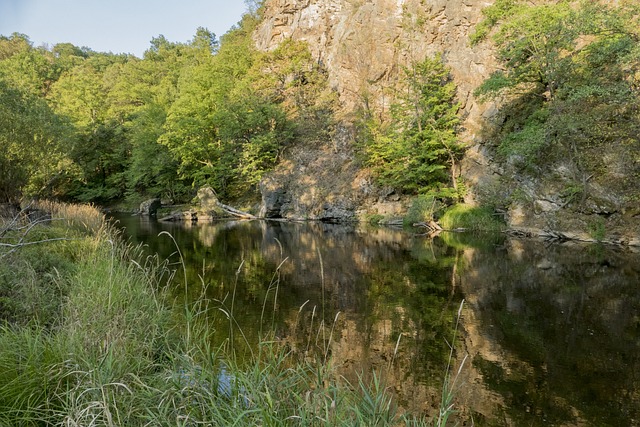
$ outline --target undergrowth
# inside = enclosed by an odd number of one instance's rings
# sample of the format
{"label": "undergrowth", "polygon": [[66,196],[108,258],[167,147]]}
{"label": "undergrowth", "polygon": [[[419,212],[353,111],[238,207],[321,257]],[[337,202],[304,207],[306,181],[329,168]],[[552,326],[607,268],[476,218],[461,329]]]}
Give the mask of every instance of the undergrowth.
{"label": "undergrowth", "polygon": [[465,204],[458,204],[447,209],[439,220],[441,226],[445,229],[451,230],[456,229],[464,229],[469,231],[488,232],[499,232],[505,229],[505,224],[496,217],[491,209],[484,207],[477,207]]}

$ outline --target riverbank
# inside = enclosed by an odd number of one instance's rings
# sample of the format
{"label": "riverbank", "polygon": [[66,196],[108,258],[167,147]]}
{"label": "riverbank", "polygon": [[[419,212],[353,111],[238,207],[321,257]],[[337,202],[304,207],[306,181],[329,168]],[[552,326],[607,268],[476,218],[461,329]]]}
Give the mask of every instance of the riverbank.
{"label": "riverbank", "polygon": [[[607,219],[586,217],[577,213],[564,215],[550,222],[537,217],[522,222],[505,211],[497,211],[490,207],[459,203],[447,207],[433,197],[419,196],[400,201],[393,214],[384,215],[368,213],[329,220],[324,222],[365,222],[373,225],[392,226],[400,226],[419,229],[427,235],[433,236],[443,230],[479,232],[503,232],[513,236],[540,239],[559,242],[571,241],[611,245],[634,248],[640,247],[640,236],[635,225],[639,220],[630,214],[623,222],[617,217]],[[142,215],[157,217],[160,221],[179,222],[197,222],[204,223],[224,219],[275,219],[285,221],[295,221],[320,220],[307,218],[268,218],[264,200],[262,206],[245,207],[246,212],[220,203],[212,187],[202,187],[192,205],[168,206],[159,199],[151,199],[143,202],[135,213]],[[155,206],[152,212],[147,207]]]}
{"label": "riverbank", "polygon": [[[425,417],[401,415],[382,379],[384,373],[374,373],[370,381],[361,376],[358,384],[350,384],[334,373],[328,350],[314,355],[297,354],[268,333],[262,337],[257,350],[246,362],[236,359],[233,342],[213,349],[208,338],[209,326],[200,314],[209,310],[206,298],[187,304],[173,300],[166,284],[181,272],[153,257],[143,258],[139,249],[121,242],[117,231],[107,223],[101,213],[93,208],[44,203],[36,208],[48,214],[33,222],[17,218],[5,219],[1,226],[0,278],[3,325],[0,331],[0,399],[0,425],[87,425],[132,426],[155,425],[335,425],[432,425]],[[226,314],[233,321],[232,312]]]}

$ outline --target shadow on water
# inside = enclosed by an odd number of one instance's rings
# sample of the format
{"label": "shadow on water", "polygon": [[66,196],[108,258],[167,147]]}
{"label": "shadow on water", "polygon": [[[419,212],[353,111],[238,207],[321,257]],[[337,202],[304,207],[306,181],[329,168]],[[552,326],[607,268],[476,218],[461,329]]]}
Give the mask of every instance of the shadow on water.
{"label": "shadow on water", "polygon": [[[463,297],[466,301],[462,322],[462,339],[456,345],[458,355],[468,352],[473,363],[465,365],[462,384],[457,394],[462,417],[479,425],[547,426],[630,425],[640,424],[638,382],[640,331],[640,255],[595,246],[549,245],[533,241],[508,240],[501,236],[475,236],[448,233],[431,241],[397,230],[322,223],[222,222],[198,225],[161,223],[122,215],[118,218],[132,242],[148,244],[149,251],[177,262],[176,247],[171,239],[158,233],[168,230],[178,243],[187,265],[188,287],[175,285],[175,296],[190,301],[204,294],[215,304],[209,319],[215,344],[227,342],[242,355],[268,331],[298,352],[331,357],[332,363],[350,380],[359,372],[383,371],[402,408],[431,412],[437,407],[458,307]],[[234,324],[223,313],[233,313]]]}
{"label": "shadow on water", "polygon": [[[468,347],[473,356],[475,373],[498,404],[486,413],[488,419],[511,419],[511,425],[573,425],[616,426],[640,424],[639,368],[640,360],[640,256],[625,250],[578,244],[550,245],[533,241],[511,240],[492,251],[466,250],[465,255],[466,264],[473,267],[463,276],[462,287],[474,317],[468,320]],[[487,400],[485,395],[474,399]]]}

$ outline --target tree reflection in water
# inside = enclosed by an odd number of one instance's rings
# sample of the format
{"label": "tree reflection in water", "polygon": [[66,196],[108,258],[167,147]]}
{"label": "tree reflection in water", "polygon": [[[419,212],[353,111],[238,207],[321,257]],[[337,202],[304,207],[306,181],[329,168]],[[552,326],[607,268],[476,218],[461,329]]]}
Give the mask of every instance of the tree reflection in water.
{"label": "tree reflection in water", "polygon": [[136,217],[119,217],[132,241],[147,243],[151,252],[176,261],[174,242],[157,234],[168,230],[179,244],[187,266],[188,296],[178,283],[174,288],[176,297],[192,301],[205,293],[217,308],[233,313],[234,324],[218,309],[209,310],[215,343],[229,342],[241,357],[269,331],[296,351],[309,357],[330,357],[332,364],[348,379],[355,382],[357,373],[381,372],[403,409],[434,411],[439,400],[457,310],[463,297],[467,300],[462,319],[462,340],[455,345],[460,357],[468,352],[473,361],[463,369],[464,382],[456,394],[462,417],[481,425],[633,425],[639,417],[638,374],[640,256],[636,254],[588,246],[548,245],[532,241],[507,240],[502,236],[475,237],[448,233],[432,241],[398,230],[321,223],[229,222],[194,225],[145,222]]}

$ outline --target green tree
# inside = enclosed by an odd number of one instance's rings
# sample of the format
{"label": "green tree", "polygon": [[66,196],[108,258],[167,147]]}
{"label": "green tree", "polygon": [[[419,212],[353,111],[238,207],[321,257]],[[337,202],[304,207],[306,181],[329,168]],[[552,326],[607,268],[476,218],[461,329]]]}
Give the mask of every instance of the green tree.
{"label": "green tree", "polygon": [[148,104],[136,114],[129,124],[129,137],[131,144],[131,161],[126,173],[128,195],[135,198],[140,196],[163,197],[173,200],[184,200],[189,189],[177,176],[178,163],[171,155],[167,147],[158,143],[159,138],[163,134],[166,117],[166,110],[160,104]]}
{"label": "green tree", "polygon": [[[493,40],[498,48],[497,57],[504,65],[505,70],[496,71],[479,89],[479,93],[498,93],[502,91],[513,93],[530,93],[550,99],[554,99],[556,90],[566,81],[567,66],[571,61],[571,56],[566,53],[574,51],[581,32],[577,13],[568,1],[533,6],[511,0],[502,0],[483,11],[488,16],[481,28],[486,28],[488,22],[496,25],[500,22],[498,31],[493,35]],[[474,40],[478,41],[482,38],[476,33]]]}
{"label": "green tree", "polygon": [[9,38],[0,36],[0,74],[11,86],[36,96],[41,96],[46,95],[56,75],[56,69],[53,58],[50,52],[43,48],[33,48],[30,41],[27,36],[15,33]]}
{"label": "green tree", "polygon": [[[176,199],[189,199],[194,186],[213,185],[222,197],[255,194],[259,180],[281,160],[285,148],[296,139],[311,143],[327,140],[332,128],[335,96],[328,87],[326,74],[311,56],[305,43],[288,41],[272,52],[257,52],[251,35],[259,22],[260,2],[251,2],[252,12],[220,40],[207,28],[199,28],[189,43],[174,43],[161,36],[153,39],[142,60],[133,56],[99,53],[67,43],[56,44],[53,48],[33,48],[27,36],[19,34],[0,38],[0,77],[11,91],[5,95],[13,100],[15,92],[24,96],[24,109],[38,111],[52,129],[45,131],[52,143],[64,141],[64,161],[68,163],[61,195],[79,200],[107,203],[123,197],[167,196]],[[5,169],[21,175],[20,188],[27,188],[39,173],[25,166]],[[26,140],[45,133],[44,126],[33,126],[34,132],[29,133],[25,124],[22,135]],[[15,109],[5,106],[6,117],[11,117]],[[19,147],[20,138],[12,138],[12,148]],[[25,123],[31,120],[30,111],[23,115]],[[29,160],[24,165],[45,164]],[[41,155],[46,158],[50,153],[44,150]]]}
{"label": "green tree", "polygon": [[74,162],[82,171],[82,177],[76,181],[71,195],[82,201],[109,202],[122,196],[126,189],[126,171],[129,161],[130,147],[124,124],[127,117],[125,109],[109,96],[118,78],[123,65],[127,60],[126,56],[106,54],[94,54],[64,73],[52,87],[49,98],[57,113],[70,119],[75,127],[75,143],[69,153]]}
{"label": "green tree", "polygon": [[76,126],[82,129],[88,129],[106,119],[106,98],[103,86],[102,74],[94,64],[85,61],[80,65],[73,68],[62,76],[54,85],[50,97],[57,112],[72,119]]}
{"label": "green tree", "polygon": [[69,124],[54,114],[44,101],[28,92],[13,87],[0,77],[0,200],[4,202],[17,200],[24,194],[36,196],[58,196],[66,181],[76,172],[67,154],[69,148],[65,145],[68,141],[70,128]]}
{"label": "green tree", "polygon": [[[189,200],[189,189],[178,176],[179,163],[170,152],[168,146],[158,143],[164,133],[167,115],[178,94],[178,83],[181,72],[192,62],[193,55],[188,44],[172,43],[161,36],[152,40],[150,49],[146,52],[143,60],[132,58],[111,71],[108,78],[112,81],[108,94],[109,116],[120,118],[126,131],[127,139],[130,146],[130,161],[125,173],[126,177],[127,196],[134,201],[142,197],[163,197],[175,200]],[[214,36],[206,34],[210,41]]]}
{"label": "green tree", "polygon": [[211,48],[211,43],[202,43],[210,38],[203,32],[192,41],[196,60],[182,70],[178,84],[178,95],[168,111],[164,134],[160,138],[160,142],[167,147],[179,164],[180,176],[191,181],[195,187],[206,184],[212,185],[221,196],[238,195],[245,189],[253,187],[264,171],[274,165],[278,151],[277,146],[288,138],[279,134],[284,127],[284,116],[275,105],[259,93],[252,93],[250,81],[247,77],[260,55],[254,48],[251,36],[254,23],[250,22],[231,31],[224,36],[219,51]]}
{"label": "green tree", "polygon": [[[478,88],[477,95],[504,100],[505,123],[497,129],[498,153],[523,169],[543,168],[555,161],[562,161],[571,166],[576,186],[580,185],[583,201],[587,195],[588,180],[594,177],[603,184],[621,191],[631,197],[638,197],[635,180],[640,177],[640,164],[633,154],[640,149],[638,134],[640,123],[639,71],[640,67],[640,5],[632,0],[613,3],[583,1],[578,4],[566,1],[538,4],[515,0],[499,0],[483,12],[486,18],[479,26],[474,37],[475,42],[488,38],[495,44],[503,70],[496,72]],[[619,173],[625,172],[622,179],[608,173],[603,154],[617,159]]]}
{"label": "green tree", "polygon": [[368,133],[364,147],[365,164],[371,168],[378,182],[382,185],[389,186],[410,194],[427,193],[458,197],[456,171],[457,163],[464,150],[463,144],[457,139],[456,130],[459,120],[458,113],[459,105],[455,102],[456,86],[451,80],[449,72],[440,57],[426,59],[404,70],[405,89],[398,95],[398,102],[393,105],[390,123],[378,123],[369,118]]}

